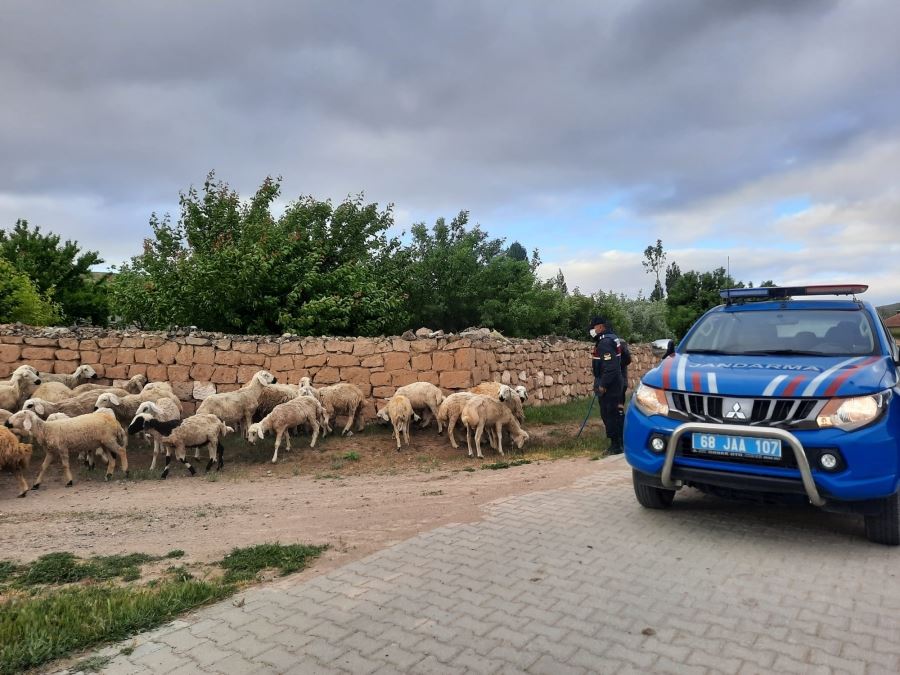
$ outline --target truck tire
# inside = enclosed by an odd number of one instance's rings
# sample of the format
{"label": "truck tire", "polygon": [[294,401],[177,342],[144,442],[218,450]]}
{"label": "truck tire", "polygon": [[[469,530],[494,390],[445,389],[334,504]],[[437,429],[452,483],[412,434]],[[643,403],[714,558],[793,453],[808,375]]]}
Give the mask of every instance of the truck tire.
{"label": "truck tire", "polygon": [[900,493],[896,493],[884,499],[881,506],[881,513],[865,517],[865,524],[866,538],[875,543],[892,546],[900,546]]}
{"label": "truck tire", "polygon": [[675,495],[675,491],[646,484],[640,481],[637,472],[633,471],[633,485],[636,498],[640,505],[646,508],[655,509],[666,509],[672,506]]}

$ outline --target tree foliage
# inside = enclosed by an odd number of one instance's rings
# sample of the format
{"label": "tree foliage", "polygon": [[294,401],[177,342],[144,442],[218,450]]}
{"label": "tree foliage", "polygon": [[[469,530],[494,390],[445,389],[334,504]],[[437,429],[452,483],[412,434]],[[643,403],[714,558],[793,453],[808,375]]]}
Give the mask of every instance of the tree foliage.
{"label": "tree foliage", "polygon": [[31,281],[39,295],[46,300],[51,300],[58,305],[58,315],[56,320],[70,323],[83,322],[104,326],[107,322],[108,306],[105,277],[95,280],[90,270],[92,266],[102,264],[103,260],[96,251],[82,251],[77,243],[69,240],[62,242],[59,235],[51,233],[43,234],[38,226],[31,228],[26,220],[19,219],[10,231],[0,230],[0,255]]}
{"label": "tree foliage", "polygon": [[46,294],[42,295],[28,276],[18,270],[6,259],[0,257],[0,323],[9,323],[20,322],[32,325],[50,325],[59,321],[60,317],[59,309]]}
{"label": "tree foliage", "polygon": [[242,202],[236,191],[210,173],[200,192],[193,188],[180,196],[181,215],[177,223],[153,215],[150,224],[154,236],[144,242],[144,251],[122,267],[112,287],[113,306],[124,321],[150,328],[162,328],[173,325],[194,325],[202,329],[238,333],[274,333],[286,331],[309,334],[369,335],[394,332],[407,325],[406,301],[396,255],[400,243],[386,234],[393,223],[391,208],[379,210],[377,204],[366,204],[361,195],[346,199],[338,205],[304,196],[289,204],[283,214],[276,218],[271,207],[280,194],[280,179],[267,178],[248,202]]}

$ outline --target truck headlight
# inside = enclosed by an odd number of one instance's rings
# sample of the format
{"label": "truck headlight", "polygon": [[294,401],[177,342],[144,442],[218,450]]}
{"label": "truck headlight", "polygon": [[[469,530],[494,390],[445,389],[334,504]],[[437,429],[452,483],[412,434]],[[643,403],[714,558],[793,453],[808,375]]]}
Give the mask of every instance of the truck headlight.
{"label": "truck headlight", "polygon": [[848,431],[860,428],[873,422],[878,419],[887,407],[891,392],[887,391],[877,394],[848,398],[838,398],[828,401],[817,417],[817,423],[820,428],[837,428]]}
{"label": "truck headlight", "polygon": [[667,416],[669,412],[669,408],[664,391],[641,383],[635,392],[632,400],[636,403],[638,409],[646,415],[658,415]]}

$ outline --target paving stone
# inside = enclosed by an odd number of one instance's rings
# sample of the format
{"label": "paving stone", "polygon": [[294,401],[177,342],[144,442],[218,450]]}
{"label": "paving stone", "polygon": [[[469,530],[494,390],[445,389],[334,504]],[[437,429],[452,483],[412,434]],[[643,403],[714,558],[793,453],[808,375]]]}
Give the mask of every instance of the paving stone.
{"label": "paving stone", "polygon": [[242,592],[243,607],[224,601],[113,648],[137,644],[130,658],[116,657],[105,669],[111,673],[216,672],[502,673],[627,672],[719,673],[824,672],[894,673],[900,671],[900,585],[892,583],[894,560],[885,549],[864,544],[861,520],[817,511],[728,503],[685,489],[669,512],[644,511],[634,501],[627,464],[618,458],[596,463],[573,487],[512,497],[490,504],[480,522],[437,528],[351,564],[306,581],[288,579]]}

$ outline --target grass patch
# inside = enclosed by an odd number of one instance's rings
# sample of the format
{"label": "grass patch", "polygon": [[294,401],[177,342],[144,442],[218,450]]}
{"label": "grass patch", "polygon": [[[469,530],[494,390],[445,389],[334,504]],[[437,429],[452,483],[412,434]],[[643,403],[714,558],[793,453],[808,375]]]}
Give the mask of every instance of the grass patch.
{"label": "grass patch", "polygon": [[343,459],[348,461],[355,462],[360,461],[360,456],[358,452],[354,451],[351,451],[343,455]]}
{"label": "grass patch", "polygon": [[103,641],[121,639],[140,631],[149,629],[171,619],[180,613],[211,601],[226,597],[233,591],[229,584],[190,580],[162,582],[154,588],[117,587],[109,584],[63,588],[35,596],[14,597],[0,605],[0,673],[12,675],[64,656],[73,651],[89,647]]}
{"label": "grass patch", "polygon": [[483,465],[481,469],[490,470],[499,470],[532,463],[532,460],[526,459],[515,459],[517,460],[504,461],[500,461],[489,464]]}
{"label": "grass patch", "polygon": [[104,556],[97,556],[84,561],[79,560],[72,553],[62,552],[43,555],[29,566],[25,572],[18,575],[16,581],[25,586],[72,583],[85,580],[104,580],[118,578],[128,581],[140,578],[139,566],[144,563],[159,559],[145,554],[139,554]]}
{"label": "grass patch", "polygon": [[[10,585],[4,588],[6,595],[0,603],[0,675],[18,673],[104,642],[118,640],[160,625],[186,611],[229,596],[264,569],[274,568],[285,574],[303,569],[328,546],[284,545],[274,543],[234,550],[218,564],[226,570],[225,575],[198,580],[185,565],[171,566],[164,575],[142,584],[138,582],[141,563],[183,557],[185,551],[175,550],[162,557],[139,554],[95,557],[81,560],[70,553],[49,553],[30,564],[20,565],[7,561],[0,561]],[[98,672],[109,662],[107,657],[89,657],[75,665],[75,672]],[[133,647],[125,647],[121,652],[126,655]]]}
{"label": "grass patch", "polygon": [[[528,406],[524,408],[525,420],[525,426],[532,425],[550,425],[583,421],[591,403],[591,397],[584,397],[561,404],[542,406]],[[595,402],[590,416],[599,418],[599,405]]]}
{"label": "grass patch", "polygon": [[282,576],[304,569],[309,561],[319,556],[328,547],[297,544],[291,545],[269,544],[262,544],[241,549],[235,549],[224,558],[220,564],[226,570],[225,581],[240,581],[253,579],[261,570],[274,568],[279,570]]}

